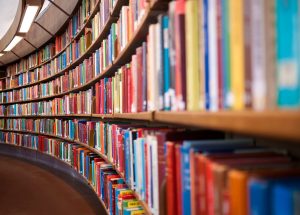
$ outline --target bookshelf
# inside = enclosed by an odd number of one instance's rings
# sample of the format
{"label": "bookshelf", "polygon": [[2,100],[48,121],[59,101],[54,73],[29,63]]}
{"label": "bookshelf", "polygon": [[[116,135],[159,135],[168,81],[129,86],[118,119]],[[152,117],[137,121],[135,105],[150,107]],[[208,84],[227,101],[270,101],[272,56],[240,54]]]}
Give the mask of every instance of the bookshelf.
{"label": "bookshelf", "polygon": [[57,118],[57,117],[72,118],[99,119],[114,121],[118,121],[122,120],[129,121],[143,121],[147,123],[157,124],[162,123],[165,125],[172,125],[185,126],[197,128],[209,128],[215,130],[225,131],[248,135],[253,135],[268,138],[286,140],[297,142],[300,140],[299,125],[300,127],[300,115],[299,111],[266,111],[262,112],[246,111],[237,112],[231,111],[218,112],[214,113],[210,112],[172,112],[154,111],[152,112],[128,113],[102,114],[85,114],[55,115],[35,115],[7,116],[3,116],[3,118]]}
{"label": "bookshelf", "polygon": [[[20,148],[21,148],[35,152],[40,153],[49,157],[52,159],[58,160],[59,161],[68,167],[73,169],[73,167],[70,163],[60,159],[55,156],[52,155],[44,152],[41,152],[35,149],[33,149],[29,147],[24,146],[20,146],[4,142],[0,142],[0,144],[9,145],[13,147]],[[91,184],[89,180],[77,172],[75,171],[80,178],[96,193],[96,191],[94,187]],[[105,206],[104,202],[102,200],[99,196],[97,196],[99,201],[103,208],[106,212],[108,215],[109,213],[109,212]]]}
{"label": "bookshelf", "polygon": [[[91,106],[91,113],[78,113],[64,114],[58,113],[46,114],[36,111],[36,115],[27,114],[11,115],[3,115],[2,118],[6,120],[15,119],[52,119],[73,120],[95,122],[108,122],[112,124],[129,124],[133,126],[126,129],[152,128],[165,129],[206,129],[228,133],[240,134],[256,138],[285,141],[289,144],[298,144],[300,140],[300,114],[299,107],[290,108],[277,104],[273,107],[260,110],[246,107],[242,108],[233,106],[229,108],[222,104],[214,105],[215,109],[200,107],[199,103],[206,103],[199,99],[204,96],[194,92],[186,92],[195,95],[195,100],[191,102],[194,98],[190,95],[186,99],[185,108],[177,107],[174,111],[169,107],[165,107],[167,102],[164,93],[159,92],[156,100],[160,101],[162,95],[165,106],[151,108],[137,112],[124,110],[114,111],[117,103],[120,109],[125,107],[131,110],[130,104],[125,103],[121,105],[109,96],[114,95],[109,84],[116,82],[105,82],[104,87],[105,100],[100,100],[104,107],[100,114],[95,109],[96,85],[105,80],[116,78],[119,70],[126,71],[127,66],[133,69],[133,56],[137,57],[137,49],[145,46],[146,54],[143,59],[147,62],[146,67],[150,72],[148,60],[149,50],[154,47],[156,43],[150,44],[151,35],[157,27],[161,28],[164,17],[170,9],[171,1],[154,0],[149,2],[134,27],[134,32],[125,32],[130,35],[122,48],[112,58],[104,68],[100,68],[101,72],[80,85],[56,94],[25,100],[19,100],[0,103],[0,106],[16,108],[10,105],[21,104],[27,104],[35,102],[49,103],[58,98],[63,98],[59,102],[63,103],[65,96],[77,95],[85,90],[91,90],[93,96],[85,97]],[[70,75],[72,70],[83,64],[85,60],[93,56],[95,52],[101,48],[103,41],[108,40],[113,25],[122,19],[122,11],[131,1],[118,0],[111,10],[101,29],[99,29],[98,35],[80,56],[64,68],[56,73],[34,82],[23,85],[1,90],[0,93],[12,91],[42,84],[62,76],[66,73]],[[13,130],[2,128],[0,131],[49,137],[70,143],[79,145],[89,150],[105,160],[105,162],[112,165],[114,170],[124,179],[127,187],[131,188],[130,184],[126,182],[126,176],[118,169],[117,165],[108,158],[106,154],[78,140],[74,140],[52,134],[48,134],[41,132]],[[57,53],[49,59],[36,66],[28,69],[30,71],[52,62],[71,46],[73,42],[78,40],[85,34],[85,30],[90,28],[94,17],[100,10],[101,1],[99,0],[75,36]],[[137,190],[132,193],[139,202],[146,214],[153,214],[154,209],[139,195]],[[147,83],[146,90],[151,92],[156,90]],[[200,86],[196,86],[197,91],[204,90]],[[109,106],[108,98],[112,101],[113,105]],[[187,0],[196,5],[195,0]],[[133,98],[123,98],[125,102]],[[148,105],[149,99],[142,101]],[[99,199],[109,214],[105,204]],[[156,66],[165,65],[155,62]],[[121,78],[122,84],[127,83]],[[159,91],[163,87],[158,85]],[[188,86],[180,86],[177,88],[183,88]],[[120,94],[121,99],[125,94]],[[191,3],[188,7],[191,11]],[[120,88],[122,92],[126,88]],[[68,103],[69,107],[74,103]],[[152,54],[154,59],[156,53]],[[214,87],[208,86],[217,91]],[[122,41],[122,37],[117,39]],[[218,109],[218,105],[223,106]],[[191,31],[190,27],[185,26]],[[107,83],[109,87],[105,88]]]}
{"label": "bookshelf", "polygon": [[[103,154],[98,150],[92,147],[91,147],[85,143],[81,142],[77,140],[73,140],[59,136],[45,133],[28,131],[14,130],[0,129],[0,131],[17,133],[24,134],[41,135],[46,137],[58,139],[62,141],[65,141],[69,143],[73,143],[78,144],[88,149],[92,152],[98,155],[105,160],[105,162],[112,165],[117,173],[123,178],[125,179],[124,173],[120,172],[115,164],[108,159],[106,155]],[[134,193],[134,196],[138,199],[145,210],[147,214],[151,214],[151,210],[148,207],[146,203],[142,200],[141,199],[137,193]],[[84,180],[89,184],[92,189],[96,192],[95,189],[85,177],[81,175]],[[107,209],[101,198],[99,198],[100,201],[102,205],[105,209],[107,213],[108,214],[109,214]],[[49,155],[50,154],[44,153],[46,154],[56,159],[59,159],[54,156]],[[69,162],[61,161],[67,164],[72,167],[73,166],[68,163]],[[3,142],[3,144],[8,144],[13,145],[13,144]],[[35,150],[28,147],[24,147],[33,150]],[[128,188],[129,187],[131,185],[127,184]],[[22,147],[24,146],[20,146],[18,147]]]}

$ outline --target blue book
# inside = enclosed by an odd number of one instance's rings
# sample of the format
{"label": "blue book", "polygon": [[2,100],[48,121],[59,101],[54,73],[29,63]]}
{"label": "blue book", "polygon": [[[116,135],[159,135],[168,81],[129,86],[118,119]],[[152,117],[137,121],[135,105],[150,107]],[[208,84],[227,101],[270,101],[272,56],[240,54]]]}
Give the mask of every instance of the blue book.
{"label": "blue book", "polygon": [[204,32],[205,50],[204,54],[205,68],[205,107],[208,111],[210,108],[210,107],[209,100],[210,102],[209,95],[210,95],[209,90],[209,40],[208,21],[208,1],[210,0],[203,0],[203,12]]}
{"label": "blue book", "polygon": [[119,196],[122,190],[123,191],[128,190],[128,188],[117,188],[115,191],[115,214],[119,214],[118,199]]}
{"label": "blue book", "polygon": [[128,130],[124,132],[124,145],[125,157],[124,161],[125,159],[125,177],[126,183],[130,185],[130,133],[129,135],[130,131],[129,132]]}
{"label": "blue book", "polygon": [[80,166],[79,171],[80,169],[79,173],[83,175],[84,169],[84,152],[82,149],[80,152],[80,163],[79,161]]}
{"label": "blue book", "polygon": [[104,180],[106,175],[110,175],[115,174],[117,173],[112,169],[110,169],[106,171],[100,171],[100,176],[101,178],[100,182],[100,186],[101,198],[104,202],[105,201],[104,197],[105,187]]}
{"label": "blue book", "polygon": [[104,78],[104,105],[105,103],[104,108],[104,112],[106,115],[107,111],[107,96],[106,98],[107,92],[106,94],[107,90],[106,87],[108,80],[108,78]]}
{"label": "blue book", "polygon": [[96,55],[96,59],[95,63],[96,67],[95,69],[96,75],[99,75],[100,73],[100,58],[99,49],[97,49],[95,55]]}
{"label": "blue book", "polygon": [[300,52],[299,31],[300,25],[299,4],[299,0],[276,0],[276,13],[277,21],[276,25],[277,45],[277,85],[277,92],[278,96],[277,99],[277,103],[279,107],[295,108],[300,106]]}
{"label": "blue book", "polygon": [[191,197],[190,174],[190,151],[197,152],[228,152],[232,151],[236,149],[247,148],[254,146],[252,140],[247,139],[241,140],[236,139],[234,140],[202,140],[188,141],[184,141],[181,147],[181,158],[182,164],[181,162],[182,188],[182,201],[183,215],[191,215]]}
{"label": "blue book", "polygon": [[[288,215],[294,215],[294,206],[295,208],[294,201],[294,193],[300,191],[300,183],[299,179],[296,181],[294,181],[282,183],[275,183],[272,189],[272,214],[275,215],[283,215],[281,214]],[[300,202],[296,203],[299,204],[299,203]]]}
{"label": "blue book", "polygon": [[90,157],[88,154],[85,159],[85,168],[84,175],[88,180],[89,176],[89,169],[90,161],[89,163],[90,159]]}
{"label": "blue book", "polygon": [[138,144],[140,144],[140,141],[138,140],[134,140],[133,142],[134,152],[136,153],[132,154],[135,156],[133,157],[135,165],[134,170],[135,176],[134,174],[135,187],[135,191],[140,194],[139,189],[138,189],[140,186],[138,179],[138,175],[140,166],[140,163],[138,161],[138,156],[140,156],[140,152],[138,150]]}
{"label": "blue book", "polygon": [[113,203],[114,199],[112,198],[113,194],[113,185],[116,184],[124,184],[124,180],[121,178],[114,178],[110,180],[108,186],[109,190],[108,188],[109,196],[110,197],[109,200],[110,204],[109,204],[110,206],[109,211],[111,215],[114,215],[112,214],[113,210]]}
{"label": "blue book", "polygon": [[249,182],[248,188],[249,190],[249,204],[250,214],[253,215],[271,215],[271,210],[270,191],[270,181],[264,180],[254,179]]}
{"label": "blue book", "polygon": [[[70,51],[70,56],[69,54],[70,62],[71,64],[73,57],[73,51]],[[73,44],[71,42],[70,46],[70,50],[74,50],[72,48]]]}
{"label": "blue book", "polygon": [[162,19],[162,24],[163,46],[163,69],[164,79],[163,77],[164,82],[162,86],[164,86],[164,90],[163,88],[164,94],[164,110],[171,110],[171,97],[170,93],[171,85],[170,63],[170,58],[169,47],[168,38],[164,38],[167,37],[169,37],[168,33],[169,27],[169,17],[167,16],[163,16]]}

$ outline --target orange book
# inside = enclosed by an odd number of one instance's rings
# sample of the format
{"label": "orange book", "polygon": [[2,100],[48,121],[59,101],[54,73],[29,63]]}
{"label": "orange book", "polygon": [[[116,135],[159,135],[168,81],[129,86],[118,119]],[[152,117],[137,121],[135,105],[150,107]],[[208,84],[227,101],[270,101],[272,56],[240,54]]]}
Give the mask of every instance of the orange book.
{"label": "orange book", "polygon": [[245,172],[240,171],[236,170],[230,170],[228,174],[228,189],[230,201],[229,202],[229,206],[230,214],[232,215],[247,214],[248,210],[248,205],[247,184],[248,174]]}

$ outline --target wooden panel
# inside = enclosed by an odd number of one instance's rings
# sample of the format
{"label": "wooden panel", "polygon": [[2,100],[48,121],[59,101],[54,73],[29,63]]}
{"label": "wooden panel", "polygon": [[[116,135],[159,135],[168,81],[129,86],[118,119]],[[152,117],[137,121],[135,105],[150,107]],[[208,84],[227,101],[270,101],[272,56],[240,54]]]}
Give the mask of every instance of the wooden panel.
{"label": "wooden panel", "polygon": [[22,57],[28,54],[29,53],[33,52],[36,49],[26,41],[24,40],[23,40],[20,42],[14,47],[13,52],[17,54],[18,56]]}
{"label": "wooden panel", "polygon": [[34,22],[31,27],[29,32],[28,33],[27,32],[26,39],[36,47],[38,47],[37,48],[41,46],[51,38],[51,35],[45,31],[40,27],[36,24]]}
{"label": "wooden panel", "polygon": [[66,21],[68,18],[68,16],[66,15],[56,7],[55,6],[51,4],[48,9],[43,15],[43,16],[38,19],[37,22],[54,35],[61,27]]}
{"label": "wooden panel", "polygon": [[5,64],[9,63],[18,59],[16,55],[15,55],[11,52],[6,52],[8,53],[4,53],[6,54],[4,55],[0,58],[1,62],[3,62]]}
{"label": "wooden panel", "polygon": [[55,0],[54,3],[60,7],[69,14],[71,14],[78,2],[78,0],[67,0],[69,1],[63,0]]}

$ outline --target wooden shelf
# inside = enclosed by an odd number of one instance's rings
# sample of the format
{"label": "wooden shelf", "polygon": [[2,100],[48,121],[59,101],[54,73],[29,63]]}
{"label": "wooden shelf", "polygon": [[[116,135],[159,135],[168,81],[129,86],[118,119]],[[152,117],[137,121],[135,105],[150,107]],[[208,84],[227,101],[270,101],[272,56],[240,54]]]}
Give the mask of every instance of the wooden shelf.
{"label": "wooden shelf", "polygon": [[293,141],[300,141],[300,111],[294,111],[290,110],[288,111],[279,110],[275,111],[265,111],[261,112],[251,111],[230,111],[208,112],[190,112],[186,111],[180,112],[166,112],[160,111],[156,112],[127,113],[105,114],[88,114],[84,115],[82,114],[62,115],[20,116],[3,116],[0,118],[55,118],[59,117],[74,118],[78,117],[79,118],[110,120],[114,121],[127,120],[136,122],[143,121],[151,122],[152,124],[159,123],[163,123],[175,125],[179,125],[189,127],[203,128],[231,132],[260,137],[286,140]]}
{"label": "wooden shelf", "polygon": [[271,138],[275,138],[294,141],[300,141],[300,111],[265,111],[261,112],[249,111],[220,111],[218,112],[155,112],[154,116],[154,120],[158,122],[169,123],[180,125],[212,129],[233,132],[261,137]]}
{"label": "wooden shelf", "polygon": [[[74,143],[82,146],[88,149],[98,155],[105,160],[105,162],[112,165],[114,169],[120,176],[120,177],[124,179],[124,181],[128,187],[130,189],[131,189],[129,185],[126,182],[124,174],[118,170],[117,166],[108,159],[106,155],[103,154],[98,150],[92,147],[85,143],[75,140],[73,140],[66,138],[54,135],[37,132],[27,131],[14,130],[0,129],[0,131],[10,132],[26,134],[41,135],[48,137],[59,139],[70,143]],[[136,199],[140,202],[146,213],[147,214],[152,214],[148,206],[139,196],[134,190],[132,190]],[[105,205],[100,198],[99,198],[106,210],[107,210],[105,206]],[[93,187],[90,185],[89,181],[87,181],[88,183],[93,189],[95,191]],[[55,158],[57,157],[51,156]],[[86,178],[83,176],[82,176],[82,177]],[[106,211],[107,213],[109,212],[107,211]],[[21,147],[23,146],[18,146]],[[43,153],[46,154],[48,153]]]}
{"label": "wooden shelf", "polygon": [[[136,120],[149,121],[153,121],[154,117],[153,117],[154,112],[143,112],[139,113],[119,113],[113,114],[113,117],[116,119],[123,119]],[[92,116],[94,116],[93,114]]]}

